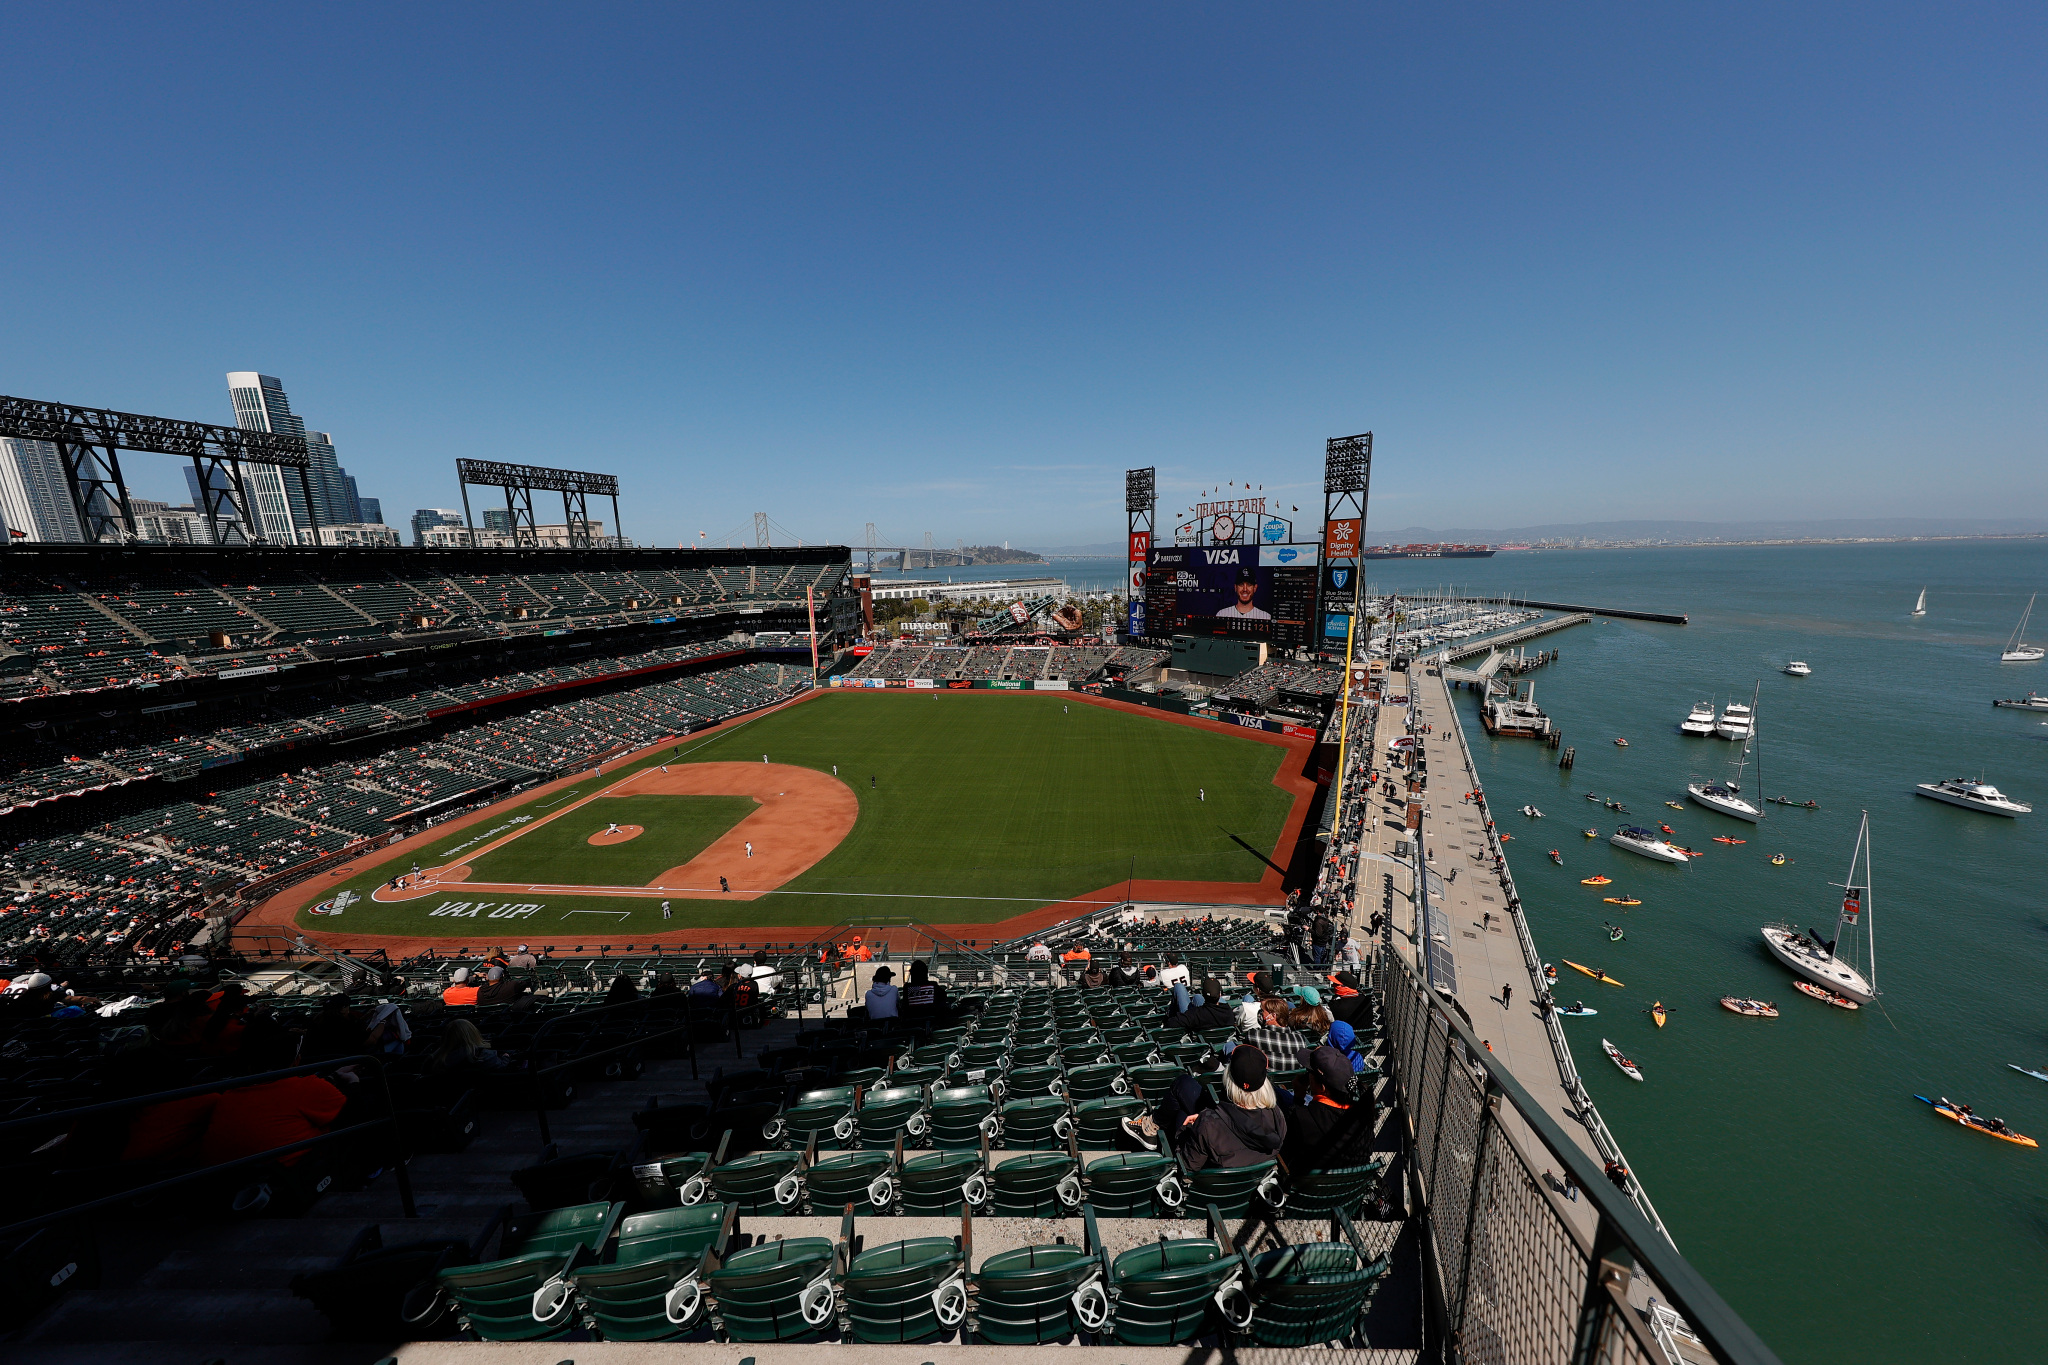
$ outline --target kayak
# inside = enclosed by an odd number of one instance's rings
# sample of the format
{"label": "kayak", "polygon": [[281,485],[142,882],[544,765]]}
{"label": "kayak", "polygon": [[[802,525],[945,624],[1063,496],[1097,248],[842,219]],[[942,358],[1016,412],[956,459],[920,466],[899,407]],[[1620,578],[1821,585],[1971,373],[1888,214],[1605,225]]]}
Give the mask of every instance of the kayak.
{"label": "kayak", "polygon": [[1608,878],[1603,875],[1597,875],[1590,878],[1582,879],[1581,884],[1585,885],[1594,886],[1605,885],[1610,884],[1612,879]]}
{"label": "kayak", "polygon": [[1604,802],[1606,798],[1594,793],[1587,793],[1586,797],[1589,801]]}
{"label": "kayak", "polygon": [[1723,997],[1720,1002],[1723,1007],[1733,1012],[1749,1017],[1758,1017],[1773,1018],[1779,1017],[1779,1012],[1774,1005],[1769,1002],[1737,997]]}
{"label": "kayak", "polygon": [[2048,1072],[2023,1067],[2016,1064],[2008,1064],[2010,1068],[2041,1080],[2048,1081]]}
{"label": "kayak", "polygon": [[1844,1009],[1855,1010],[1860,1007],[1857,1003],[1806,981],[1793,981],[1795,988],[1812,997]]}
{"label": "kayak", "polygon": [[1624,738],[1617,737],[1614,742],[1617,747],[1628,747],[1628,741]]}
{"label": "kayak", "polygon": [[1982,1134],[2030,1148],[2038,1148],[2039,1143],[2034,1139],[2008,1129],[2003,1131],[1994,1129],[1984,1120],[1972,1115],[1965,1115],[1944,1097],[1938,1102],[1922,1095],[1913,1096],[1934,1108],[1939,1115]]}
{"label": "kayak", "polygon": [[1592,839],[1600,837],[1597,829],[1589,828],[1582,832],[1586,838]]}
{"label": "kayak", "polygon": [[1627,906],[1638,906],[1643,903],[1639,898],[1619,897],[1603,897],[1603,902],[1606,903]]}
{"label": "kayak", "polygon": [[1668,835],[1675,835],[1675,831],[1667,824],[1660,824],[1659,829],[1664,833]]}
{"label": "kayak", "polygon": [[1588,1007],[1578,1007],[1580,1008],[1558,1010],[1557,1014],[1561,1017],[1588,1017],[1598,1015],[1598,1010]]}
{"label": "kayak", "polygon": [[1713,841],[1733,845],[1746,844],[1746,840],[1725,836],[1714,836]]}
{"label": "kayak", "polygon": [[1602,1039],[1603,1050],[1630,1079],[1640,1082],[1644,1079],[1638,1066],[1623,1055],[1610,1041]]}
{"label": "kayak", "polygon": [[1554,863],[1558,865],[1563,865],[1563,860],[1559,851],[1554,849],[1549,851],[1549,855]]}
{"label": "kayak", "polygon": [[1655,1002],[1649,1011],[1657,1027],[1661,1028],[1665,1026],[1667,1016],[1667,1012],[1660,1002]]}
{"label": "kayak", "polygon": [[1664,804],[1673,809],[1682,810],[1686,809],[1682,804],[1674,801],[1668,801]]}
{"label": "kayak", "polygon": [[1788,861],[1785,855],[1779,854],[1771,856],[1770,863],[1775,866],[1784,866]]}
{"label": "kayak", "polygon": [[1565,959],[1560,959],[1565,965],[1602,982],[1620,987],[1624,984],[1607,975],[1603,970],[1581,964]]}
{"label": "kayak", "polygon": [[1553,965],[1546,963],[1544,966],[1544,974],[1546,979],[1550,981],[1554,981],[1558,978],[1558,973]]}
{"label": "kayak", "polygon": [[1623,941],[1625,938],[1625,931],[1619,926],[1609,926],[1609,933],[1610,941],[1614,942]]}
{"label": "kayak", "polygon": [[1685,854],[1689,857],[1697,858],[1703,856],[1701,851],[1692,850],[1684,846],[1676,845],[1675,843],[1670,846],[1677,851]]}

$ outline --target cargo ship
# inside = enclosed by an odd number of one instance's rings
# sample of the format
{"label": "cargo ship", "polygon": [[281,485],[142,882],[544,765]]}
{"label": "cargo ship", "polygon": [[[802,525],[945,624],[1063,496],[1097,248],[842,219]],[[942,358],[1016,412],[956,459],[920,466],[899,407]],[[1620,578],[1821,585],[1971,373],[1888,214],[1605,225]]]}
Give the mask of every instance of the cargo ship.
{"label": "cargo ship", "polygon": [[1369,559],[1418,558],[1481,558],[1494,556],[1495,548],[1485,545],[1439,544],[1411,544],[1396,546],[1365,546],[1362,558]]}

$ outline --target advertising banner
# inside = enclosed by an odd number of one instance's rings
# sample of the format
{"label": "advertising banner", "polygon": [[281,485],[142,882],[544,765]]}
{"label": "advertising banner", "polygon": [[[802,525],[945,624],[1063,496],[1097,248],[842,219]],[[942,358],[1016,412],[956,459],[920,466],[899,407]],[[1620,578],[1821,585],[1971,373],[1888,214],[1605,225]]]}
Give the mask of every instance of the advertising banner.
{"label": "advertising banner", "polygon": [[1065,680],[1049,680],[1047,681],[1038,681],[1032,685],[1032,690],[1055,691],[1069,691],[1069,682]]}
{"label": "advertising banner", "polygon": [[935,681],[929,678],[921,679],[914,678],[909,680],[909,688],[927,690],[935,688]]}
{"label": "advertising banner", "polygon": [[1029,681],[1021,680],[975,680],[973,686],[978,689],[999,690],[1029,690],[1031,685]]}
{"label": "advertising banner", "polygon": [[1330,559],[1357,558],[1360,551],[1362,524],[1361,519],[1341,519],[1327,521],[1324,548],[1325,555]]}
{"label": "advertising banner", "polygon": [[1128,622],[1127,633],[1136,637],[1143,637],[1146,633],[1146,621],[1145,604],[1143,599],[1142,568],[1134,571],[1133,595],[1128,599]]}
{"label": "advertising banner", "polygon": [[1264,567],[1303,566],[1314,566],[1318,561],[1319,547],[1311,545],[1266,545],[1259,548],[1259,564]]}
{"label": "advertising banner", "polygon": [[953,679],[945,681],[945,690],[970,690],[976,685],[972,680],[962,679]]}
{"label": "advertising banner", "polygon": [[1347,638],[1350,630],[1350,615],[1331,614],[1325,617],[1324,635],[1327,639],[1342,641]]}

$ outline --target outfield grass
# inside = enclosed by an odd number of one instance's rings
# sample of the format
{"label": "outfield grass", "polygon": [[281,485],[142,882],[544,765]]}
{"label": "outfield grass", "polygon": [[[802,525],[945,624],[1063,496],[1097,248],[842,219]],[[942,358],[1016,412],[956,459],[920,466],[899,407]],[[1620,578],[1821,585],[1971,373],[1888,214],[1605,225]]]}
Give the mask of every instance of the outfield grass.
{"label": "outfield grass", "polygon": [[[523,916],[522,933],[614,940],[695,926],[831,924],[857,914],[906,914],[932,923],[992,922],[1134,878],[1255,884],[1266,871],[1294,797],[1272,781],[1292,749],[1044,694],[910,693],[827,694],[708,737],[670,762],[771,761],[833,771],[861,802],[856,826],[832,853],[780,891],[749,902],[678,900],[665,923],[655,901],[577,896],[528,896],[546,905]],[[612,813],[640,801],[663,803],[721,798],[607,798],[603,817],[575,815],[530,860],[524,847],[547,828],[476,864],[475,880],[515,880],[510,867],[546,872],[529,880],[594,885],[637,884],[627,867],[650,867],[637,885],[688,859],[687,853],[634,863],[647,837],[601,849],[582,842],[609,819],[651,826],[648,819]],[[300,917],[311,928],[460,937],[486,930],[488,913],[474,921],[429,917],[443,901],[429,897],[392,906],[356,901],[337,917]],[[360,894],[398,870],[386,864],[356,875],[345,887]],[[453,846],[525,809],[505,809],[447,841]],[[706,844],[722,830],[714,813],[698,826]],[[560,792],[530,805],[560,805]]]}
{"label": "outfield grass", "polygon": [[[547,883],[642,887],[666,870],[684,864],[756,809],[758,802],[746,796],[648,795],[603,798],[555,818],[481,858],[469,860],[473,880],[487,882]],[[642,826],[644,833],[626,842],[602,846],[590,845],[589,838],[612,823]]]}

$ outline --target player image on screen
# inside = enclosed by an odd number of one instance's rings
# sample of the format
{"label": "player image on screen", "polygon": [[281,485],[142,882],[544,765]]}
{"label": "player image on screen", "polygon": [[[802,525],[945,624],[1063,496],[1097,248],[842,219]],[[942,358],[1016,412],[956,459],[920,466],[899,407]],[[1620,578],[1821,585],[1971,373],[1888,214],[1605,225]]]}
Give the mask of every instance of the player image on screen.
{"label": "player image on screen", "polygon": [[1258,575],[1248,567],[1239,570],[1235,578],[1235,602],[1217,614],[1221,616],[1244,619],[1271,620],[1271,614],[1254,605],[1254,598],[1258,590]]}

